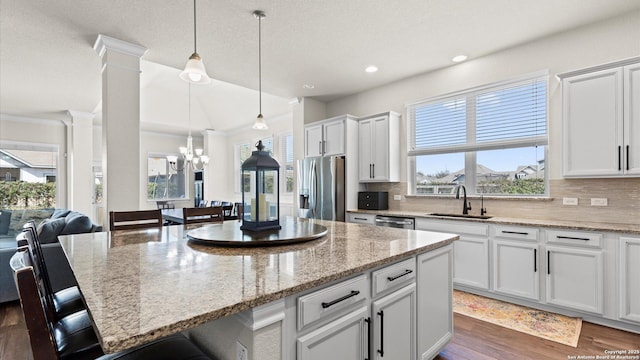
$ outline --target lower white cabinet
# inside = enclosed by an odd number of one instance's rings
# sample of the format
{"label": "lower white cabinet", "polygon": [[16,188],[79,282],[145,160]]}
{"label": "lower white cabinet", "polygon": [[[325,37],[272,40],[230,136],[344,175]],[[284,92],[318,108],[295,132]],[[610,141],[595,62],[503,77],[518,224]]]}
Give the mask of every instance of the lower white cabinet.
{"label": "lower white cabinet", "polygon": [[418,359],[433,359],[453,337],[453,304],[452,300],[453,290],[452,276],[453,272],[453,247],[451,245],[417,256],[417,343]]}
{"label": "lower white cabinet", "polygon": [[405,287],[377,300],[372,303],[371,322],[372,332],[371,355],[368,359],[415,359],[416,347],[416,285],[413,283]]}
{"label": "lower white cabinet", "polygon": [[297,359],[302,360],[350,359],[358,360],[367,358],[368,354],[367,349],[368,327],[365,321],[369,315],[368,306],[363,306],[334,321],[327,324],[297,339]]}
{"label": "lower white cabinet", "polygon": [[376,215],[374,214],[360,213],[347,213],[346,219],[348,219],[346,221],[350,223],[357,223],[371,225],[375,225],[375,219]]}
{"label": "lower white cabinet", "polygon": [[517,296],[538,301],[540,297],[539,295],[540,273],[539,251],[537,243],[531,243],[500,240],[493,240],[493,267],[492,271],[494,292]]}
{"label": "lower white cabinet", "polygon": [[640,238],[620,237],[620,244],[620,305],[619,317],[624,320],[636,322],[640,325]]}
{"label": "lower white cabinet", "polygon": [[603,296],[604,298],[603,275],[604,270],[601,250],[591,250],[557,246],[546,246],[547,265],[546,298],[547,303],[583,311],[599,314],[603,314],[604,310]]}
{"label": "lower white cabinet", "polygon": [[483,238],[460,235],[460,239],[454,242],[454,266],[453,281],[457,284],[465,285],[487,290],[489,289],[489,238]]}

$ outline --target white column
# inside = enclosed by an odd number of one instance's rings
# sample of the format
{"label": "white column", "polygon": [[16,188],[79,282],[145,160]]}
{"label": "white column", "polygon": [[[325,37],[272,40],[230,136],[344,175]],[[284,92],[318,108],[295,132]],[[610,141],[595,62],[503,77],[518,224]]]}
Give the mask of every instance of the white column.
{"label": "white column", "polygon": [[141,153],[140,148],[140,58],[146,53],[147,49],[139,45],[129,43],[100,34],[94,45],[94,49],[102,59],[102,158],[104,215],[102,224],[108,225],[108,215],[110,211],[138,210],[141,190],[142,186],[140,176]]}
{"label": "white column", "polygon": [[226,174],[224,169],[228,169],[229,155],[232,159],[234,154],[228,154],[227,143],[227,135],[223,132],[212,130],[203,130],[203,145],[205,154],[209,156],[209,164],[204,172],[204,198],[208,200],[213,200],[232,201],[233,190],[232,183],[235,178],[234,174]]}
{"label": "white column", "polygon": [[93,216],[93,209],[92,205],[93,193],[93,177],[92,170],[93,158],[92,154],[93,146],[93,131],[92,127],[93,119],[95,115],[91,113],[69,110],[70,121],[64,121],[67,128],[67,175],[68,182],[67,207],[91,217]]}

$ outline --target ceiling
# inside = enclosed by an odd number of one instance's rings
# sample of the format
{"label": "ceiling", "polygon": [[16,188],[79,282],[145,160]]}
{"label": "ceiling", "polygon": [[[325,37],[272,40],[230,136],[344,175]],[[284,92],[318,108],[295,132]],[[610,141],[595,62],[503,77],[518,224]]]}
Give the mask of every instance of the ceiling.
{"label": "ceiling", "polygon": [[[223,130],[242,125],[244,121],[230,122],[228,112],[247,111],[246,123],[251,123],[257,113],[256,91],[220,91],[220,86],[242,87],[255,90],[258,86],[258,22],[251,14],[256,9],[264,10],[268,16],[262,23],[263,89],[279,113],[291,98],[313,97],[321,101],[328,101],[418,74],[449,66],[454,55],[465,54],[472,59],[556,33],[616,16],[640,8],[640,0],[325,0],[245,0],[241,1],[199,0],[197,4],[198,50],[211,77],[220,81],[199,90],[205,102],[216,95],[222,104],[244,104],[219,110],[213,106],[201,110],[208,120],[200,126]],[[147,47],[149,51],[142,59],[161,65],[155,70],[177,75],[193,50],[193,2],[189,0],[28,0],[1,0],[0,5],[0,113],[4,114],[42,118],[62,118],[67,110],[93,112],[100,107],[100,59],[92,47],[99,33]],[[372,63],[380,69],[377,73],[365,73],[364,68]],[[268,119],[270,110],[266,103],[263,111]],[[313,89],[304,88],[305,83],[313,85]],[[148,89],[155,83],[146,81]],[[235,95],[235,102],[226,100]]]}

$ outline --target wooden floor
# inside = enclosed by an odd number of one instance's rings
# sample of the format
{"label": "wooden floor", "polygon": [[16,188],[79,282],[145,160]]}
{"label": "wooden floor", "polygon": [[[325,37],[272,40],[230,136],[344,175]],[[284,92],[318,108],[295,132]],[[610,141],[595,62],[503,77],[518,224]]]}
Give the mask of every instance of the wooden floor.
{"label": "wooden floor", "polygon": [[[513,359],[558,359],[567,360],[570,355],[581,356],[588,356],[605,355],[605,350],[640,350],[640,335],[584,322],[577,348],[564,345],[539,338],[461,315],[455,314],[454,320],[455,330],[454,338],[436,359],[441,360],[471,360],[494,359],[504,360]],[[19,302],[0,303],[0,360],[32,360],[28,338]]]}

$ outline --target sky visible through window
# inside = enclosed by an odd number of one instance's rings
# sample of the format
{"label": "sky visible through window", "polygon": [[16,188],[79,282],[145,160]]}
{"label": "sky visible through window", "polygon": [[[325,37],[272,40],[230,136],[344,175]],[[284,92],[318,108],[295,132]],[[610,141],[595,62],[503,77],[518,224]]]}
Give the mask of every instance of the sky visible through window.
{"label": "sky visible through window", "polygon": [[[478,153],[477,163],[487,167],[495,171],[515,171],[519,166],[528,165],[536,165],[538,161],[544,159],[544,147],[540,146],[535,149],[529,148],[516,148],[508,149],[508,156],[502,151],[486,151]],[[434,156],[416,156],[416,172],[420,172],[426,175],[433,175],[443,171],[456,172],[464,168],[464,153],[451,153]]]}

